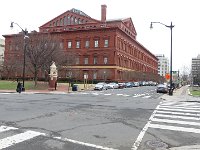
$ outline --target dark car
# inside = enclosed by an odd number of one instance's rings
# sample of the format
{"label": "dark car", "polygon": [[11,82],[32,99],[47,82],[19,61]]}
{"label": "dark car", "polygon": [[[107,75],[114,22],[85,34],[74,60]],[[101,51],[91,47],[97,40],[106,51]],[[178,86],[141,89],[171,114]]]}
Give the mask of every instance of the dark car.
{"label": "dark car", "polygon": [[157,93],[168,93],[168,88],[167,84],[159,84],[157,87]]}

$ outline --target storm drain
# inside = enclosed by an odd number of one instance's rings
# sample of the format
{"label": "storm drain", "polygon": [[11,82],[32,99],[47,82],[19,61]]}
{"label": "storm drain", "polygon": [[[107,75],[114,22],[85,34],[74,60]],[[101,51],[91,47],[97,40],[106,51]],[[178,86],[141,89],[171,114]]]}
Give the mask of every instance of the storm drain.
{"label": "storm drain", "polygon": [[152,148],[156,149],[154,148],[158,149],[156,148],[161,149],[161,148],[164,149],[168,147],[168,145],[167,144],[161,141],[157,140],[148,140],[150,141],[146,141],[146,145],[151,148]]}

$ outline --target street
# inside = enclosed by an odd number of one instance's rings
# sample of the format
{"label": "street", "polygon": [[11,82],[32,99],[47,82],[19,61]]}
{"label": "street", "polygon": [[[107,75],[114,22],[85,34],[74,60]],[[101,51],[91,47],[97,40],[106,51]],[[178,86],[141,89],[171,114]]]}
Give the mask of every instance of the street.
{"label": "street", "polygon": [[157,94],[154,87],[141,87],[100,91],[95,91],[75,92],[67,94],[55,94],[3,93],[0,94],[0,149],[21,150],[67,150],[94,150],[98,149],[105,150],[142,150],[160,148],[167,148],[176,146],[197,144],[200,140],[199,117],[198,111],[200,106],[196,101],[175,101],[165,100],[160,97],[164,94]]}

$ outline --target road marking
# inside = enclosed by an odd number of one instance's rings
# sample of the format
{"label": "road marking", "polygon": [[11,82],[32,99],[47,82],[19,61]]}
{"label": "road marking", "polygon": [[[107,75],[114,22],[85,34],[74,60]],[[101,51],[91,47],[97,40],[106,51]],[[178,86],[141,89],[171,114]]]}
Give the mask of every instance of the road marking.
{"label": "road marking", "polygon": [[186,113],[182,112],[184,113],[180,112],[176,112],[164,111],[157,111],[157,113],[166,114],[171,114],[180,115],[193,116],[199,116],[200,118],[200,114],[192,113]]}
{"label": "road marking", "polygon": [[0,126],[0,133],[3,132],[11,130],[15,130],[19,128],[5,126]]}
{"label": "road marking", "polygon": [[187,117],[183,116],[169,115],[157,114],[153,115],[157,117],[171,118],[180,119],[193,120],[200,120],[200,118],[198,117]]}
{"label": "road marking", "polygon": [[140,97],[142,95],[134,95],[136,96],[132,96],[135,97]]}
{"label": "road marking", "polygon": [[109,93],[108,94],[104,94],[104,95],[108,95],[108,96],[113,94]]}
{"label": "road marking", "polygon": [[11,146],[18,143],[28,140],[40,135],[46,135],[43,133],[32,131],[27,131],[23,133],[22,133],[12,136],[2,139],[0,139],[0,149],[3,149]]}
{"label": "road marking", "polygon": [[131,96],[129,95],[125,94],[121,96],[127,97]]}
{"label": "road marking", "polygon": [[153,118],[152,121],[159,122],[169,123],[176,124],[190,125],[196,126],[200,126],[200,123],[198,122],[193,122],[183,121],[173,120],[165,119],[161,119]]}
{"label": "road marking", "polygon": [[150,98],[152,96],[145,96],[142,98]]}
{"label": "road marking", "polygon": [[194,133],[198,133],[199,134],[200,133],[200,129],[190,128],[181,127],[175,126],[164,125],[154,124],[150,124],[149,127],[152,128],[162,129],[167,130],[178,131],[187,132]]}
{"label": "road marking", "polygon": [[173,111],[184,112],[188,112],[199,113],[199,111],[194,110],[190,110],[180,109],[176,109],[164,108],[160,108],[157,110],[162,110]]}
{"label": "road marking", "polygon": [[143,138],[151,123],[153,118],[154,118],[154,117],[160,106],[162,102],[159,103],[159,104],[153,112],[149,119],[149,120],[142,130],[141,131],[139,135],[133,145],[131,149],[132,150],[137,150]]}
{"label": "road marking", "polygon": [[124,94],[117,94],[117,96],[122,96]]}
{"label": "road marking", "polygon": [[94,95],[99,95],[99,93],[91,93]]}
{"label": "road marking", "polygon": [[[66,138],[64,138],[64,142],[65,141],[77,144],[86,146],[95,148],[103,150],[118,150],[116,149],[110,148],[101,146],[88,143],[78,141]],[[59,137],[55,137],[55,138],[60,139]]]}
{"label": "road marking", "polygon": [[189,109],[194,110],[200,110],[200,108],[198,107],[192,107],[188,106],[190,107],[186,106],[187,107],[179,106],[162,106],[159,108],[169,108],[173,109],[171,108],[176,109],[180,109],[191,110]]}

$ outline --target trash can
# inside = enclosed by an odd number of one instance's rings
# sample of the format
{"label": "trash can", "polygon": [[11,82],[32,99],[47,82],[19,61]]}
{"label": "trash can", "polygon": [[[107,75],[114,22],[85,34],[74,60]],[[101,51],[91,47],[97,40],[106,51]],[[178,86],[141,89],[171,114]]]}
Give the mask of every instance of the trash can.
{"label": "trash can", "polygon": [[78,85],[73,85],[72,87],[72,91],[78,91]]}

